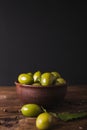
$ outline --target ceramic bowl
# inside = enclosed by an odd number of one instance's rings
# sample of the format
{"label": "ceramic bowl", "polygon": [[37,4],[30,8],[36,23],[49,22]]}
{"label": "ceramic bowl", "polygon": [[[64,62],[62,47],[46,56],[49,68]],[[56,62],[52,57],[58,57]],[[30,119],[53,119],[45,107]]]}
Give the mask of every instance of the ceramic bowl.
{"label": "ceramic bowl", "polygon": [[67,91],[67,84],[55,86],[54,85],[43,87],[45,86],[38,86],[26,85],[15,82],[16,88],[17,93],[19,98],[22,102],[24,104],[33,103],[43,106],[48,106],[52,105],[51,106],[56,104],[56,106],[59,102],[63,102]]}

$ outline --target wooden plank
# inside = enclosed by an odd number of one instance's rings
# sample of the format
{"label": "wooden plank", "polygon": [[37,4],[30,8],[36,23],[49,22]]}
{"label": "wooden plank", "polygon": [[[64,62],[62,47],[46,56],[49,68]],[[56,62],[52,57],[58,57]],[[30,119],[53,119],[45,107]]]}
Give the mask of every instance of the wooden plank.
{"label": "wooden plank", "polygon": [[[29,129],[33,130],[37,130],[35,126],[35,118],[27,118],[22,115],[20,111],[22,104],[18,98],[16,91],[16,90],[15,86],[11,87],[7,87],[9,86],[5,87],[0,87],[0,130],[9,130],[7,129],[14,130],[29,130]],[[63,112],[67,111],[70,112],[87,111],[87,85],[81,85],[79,86],[69,86],[68,89],[67,94],[65,98],[65,100],[63,104],[60,104],[51,109],[50,110],[50,111],[55,112]],[[81,119],[73,121],[68,122],[58,121],[60,120],[55,120],[55,124],[52,130],[69,130],[67,129],[74,130],[87,130],[87,118],[83,119]]]}

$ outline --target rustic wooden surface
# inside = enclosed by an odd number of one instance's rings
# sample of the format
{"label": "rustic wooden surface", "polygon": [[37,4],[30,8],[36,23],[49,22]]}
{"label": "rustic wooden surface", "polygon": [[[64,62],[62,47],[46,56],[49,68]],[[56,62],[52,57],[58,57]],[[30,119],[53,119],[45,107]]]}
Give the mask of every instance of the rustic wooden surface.
{"label": "rustic wooden surface", "polygon": [[[0,87],[0,130],[37,130],[37,128],[35,126],[35,119],[23,117],[20,111],[22,104],[18,98],[16,93],[16,89],[15,86],[11,87],[7,87],[9,86],[5,87]],[[63,104],[60,104],[51,109],[50,110],[50,111],[55,112],[74,112],[83,111],[87,111],[87,85],[83,85],[77,86],[78,85],[74,86],[69,86],[67,92],[67,96],[66,94],[65,100]],[[54,127],[53,125],[52,130],[87,130],[87,118],[82,118],[84,119],[73,120],[75,121],[64,122],[59,120],[55,120]]]}

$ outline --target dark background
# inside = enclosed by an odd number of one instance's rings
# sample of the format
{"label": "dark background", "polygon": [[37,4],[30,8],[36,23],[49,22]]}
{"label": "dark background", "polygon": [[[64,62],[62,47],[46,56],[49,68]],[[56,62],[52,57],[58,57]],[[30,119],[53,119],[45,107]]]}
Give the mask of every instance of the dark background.
{"label": "dark background", "polygon": [[45,0],[47,1],[34,1],[28,2],[24,1],[18,2],[10,2],[6,1],[0,2],[0,85],[14,85],[14,81],[17,80],[17,76],[21,73],[28,72],[34,72],[38,70],[43,71],[41,72],[48,71],[57,71],[68,81],[70,85],[75,84],[87,84],[87,51],[86,47],[87,39],[87,27],[86,29],[87,21],[86,22],[87,14],[87,2],[71,3],[73,2],[67,3],[62,3],[64,2],[59,3],[54,0],[55,1],[51,1]]}

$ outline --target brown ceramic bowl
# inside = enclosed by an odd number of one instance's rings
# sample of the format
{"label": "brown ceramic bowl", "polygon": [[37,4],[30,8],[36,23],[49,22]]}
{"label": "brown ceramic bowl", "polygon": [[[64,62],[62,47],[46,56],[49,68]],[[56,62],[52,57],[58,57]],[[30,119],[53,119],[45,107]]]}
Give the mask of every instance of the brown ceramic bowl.
{"label": "brown ceramic bowl", "polygon": [[46,86],[48,87],[39,86],[25,85],[15,82],[16,88],[17,93],[19,98],[22,102],[24,104],[30,103],[34,103],[42,106],[48,106],[52,105],[51,106],[56,104],[56,105],[60,102],[64,101],[64,98],[66,94],[67,90],[67,84],[62,85],[58,86]]}

